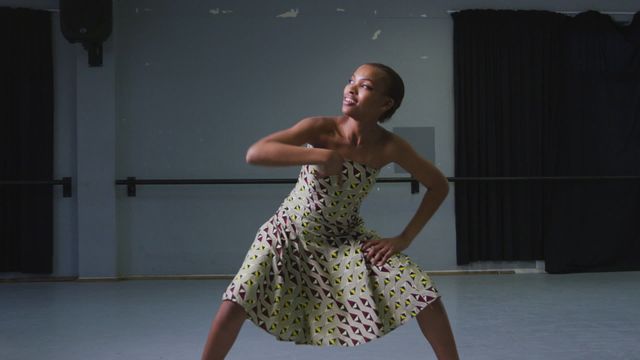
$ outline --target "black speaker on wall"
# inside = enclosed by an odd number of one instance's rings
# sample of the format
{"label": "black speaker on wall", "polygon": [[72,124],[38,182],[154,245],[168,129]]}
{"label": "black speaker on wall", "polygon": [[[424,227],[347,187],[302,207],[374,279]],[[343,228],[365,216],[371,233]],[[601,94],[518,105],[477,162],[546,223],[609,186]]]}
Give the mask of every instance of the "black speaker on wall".
{"label": "black speaker on wall", "polygon": [[102,66],[102,44],[110,35],[112,31],[112,0],[59,0],[61,29],[64,37],[71,43],[81,43],[88,53],[89,66]]}

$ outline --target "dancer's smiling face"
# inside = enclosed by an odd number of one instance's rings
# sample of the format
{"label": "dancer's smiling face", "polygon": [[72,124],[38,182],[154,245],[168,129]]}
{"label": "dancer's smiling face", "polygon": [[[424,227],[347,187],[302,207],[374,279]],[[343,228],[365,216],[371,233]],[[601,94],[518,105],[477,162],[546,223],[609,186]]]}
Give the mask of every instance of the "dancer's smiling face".
{"label": "dancer's smiling face", "polygon": [[343,95],[342,110],[343,114],[351,117],[357,120],[373,119],[377,121],[381,118],[383,114],[393,106],[394,100],[390,97],[386,95],[389,84],[389,80],[385,72],[371,65],[366,64],[357,68],[349,80],[344,89]]}

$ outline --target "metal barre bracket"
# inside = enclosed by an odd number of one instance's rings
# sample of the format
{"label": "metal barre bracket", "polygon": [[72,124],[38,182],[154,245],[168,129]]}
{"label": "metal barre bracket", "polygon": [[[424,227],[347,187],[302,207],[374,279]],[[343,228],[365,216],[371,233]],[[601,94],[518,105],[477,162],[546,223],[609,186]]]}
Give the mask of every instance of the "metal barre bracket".
{"label": "metal barre bracket", "polygon": [[0,185],[52,185],[54,186],[59,185],[63,185],[63,197],[67,198],[72,197],[72,177],[63,177],[62,180],[9,180],[0,180]]}
{"label": "metal barre bracket", "polygon": [[72,197],[72,178],[70,177],[64,177],[62,178],[63,190],[63,197],[67,198]]}

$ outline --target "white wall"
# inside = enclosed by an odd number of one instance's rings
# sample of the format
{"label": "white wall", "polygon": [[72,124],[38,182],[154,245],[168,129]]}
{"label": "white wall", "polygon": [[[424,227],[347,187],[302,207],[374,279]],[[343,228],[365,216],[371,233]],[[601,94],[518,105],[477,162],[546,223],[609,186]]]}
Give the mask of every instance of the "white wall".
{"label": "white wall", "polygon": [[[88,68],[85,50],[67,43],[58,31],[54,33],[56,97],[55,153],[55,177],[74,176],[74,198],[62,198],[61,191],[55,193],[54,276],[109,277],[121,275],[178,274],[227,274],[236,272],[260,224],[270,216],[290,188],[284,185],[246,186],[138,187],[138,197],[127,198],[124,187],[114,187],[113,180],[131,176],[142,178],[236,178],[295,177],[297,169],[264,169],[244,164],[245,147],[264,134],[288,126],[303,116],[338,113],[342,86],[354,68],[363,61],[382,61],[398,69],[408,86],[404,104],[387,126],[428,126],[436,128],[435,162],[447,176],[453,176],[452,22],[447,10],[474,8],[506,8],[578,11],[584,10],[635,11],[640,7],[633,1],[382,1],[218,1],[120,0],[114,2],[114,33],[105,45],[104,68]],[[427,270],[456,269],[453,192],[407,252]],[[406,224],[424,194],[410,195],[408,185],[380,184],[365,202],[361,212],[368,224],[384,235],[394,235]],[[57,9],[57,1],[0,1],[0,6],[23,6],[42,9]],[[475,264],[470,267],[534,267],[533,263]],[[297,18],[275,17],[297,8]],[[398,176],[390,166],[380,174],[384,177]],[[58,14],[54,12],[54,27],[59,26]]]}

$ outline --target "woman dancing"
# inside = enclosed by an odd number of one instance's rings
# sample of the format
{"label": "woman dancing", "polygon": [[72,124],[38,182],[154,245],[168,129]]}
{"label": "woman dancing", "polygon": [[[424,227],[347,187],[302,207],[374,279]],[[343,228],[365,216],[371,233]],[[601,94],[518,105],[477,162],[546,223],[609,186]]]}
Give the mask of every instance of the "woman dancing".
{"label": "woman dancing", "polygon": [[[246,155],[247,163],[268,166],[302,165],[297,184],[272,217],[260,229],[239,271],[223,295],[223,301],[214,320],[202,356],[203,360],[224,359],[234,342],[246,317],[279,339],[299,344],[351,346],[362,344],[382,336],[414,317],[438,359],[458,359],[456,345],[443,304],[429,276],[403,253],[436,211],[448,194],[448,181],[433,164],[419,156],[407,142],[382,127],[380,123],[389,119],[400,105],[404,95],[404,82],[394,70],[382,64],[371,63],[359,66],[345,85],[341,116],[313,117],[303,119],[290,128],[268,135],[251,146]],[[359,214],[360,203],[374,185],[379,169],[394,161],[410,173],[428,189],[417,211],[400,234],[389,238],[383,238],[365,226]]]}

